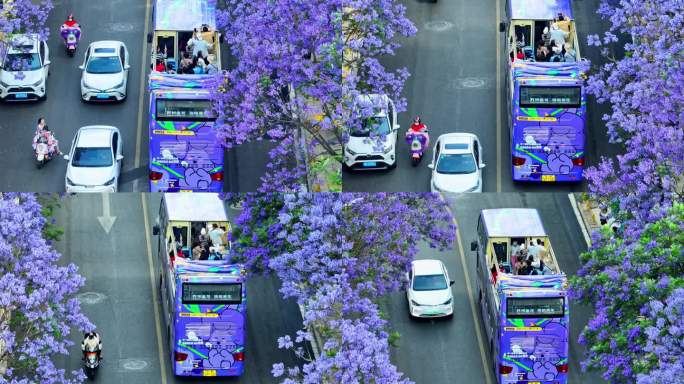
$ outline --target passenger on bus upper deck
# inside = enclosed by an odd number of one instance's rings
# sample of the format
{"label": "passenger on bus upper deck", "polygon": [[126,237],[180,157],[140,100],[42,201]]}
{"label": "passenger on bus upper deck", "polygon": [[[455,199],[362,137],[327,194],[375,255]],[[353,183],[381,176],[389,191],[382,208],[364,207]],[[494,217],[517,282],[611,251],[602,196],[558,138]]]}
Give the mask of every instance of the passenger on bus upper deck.
{"label": "passenger on bus upper deck", "polygon": [[560,29],[558,23],[554,22],[551,26],[550,37],[552,43],[561,47],[565,44],[566,40],[566,39],[569,35],[569,33],[564,31]]}

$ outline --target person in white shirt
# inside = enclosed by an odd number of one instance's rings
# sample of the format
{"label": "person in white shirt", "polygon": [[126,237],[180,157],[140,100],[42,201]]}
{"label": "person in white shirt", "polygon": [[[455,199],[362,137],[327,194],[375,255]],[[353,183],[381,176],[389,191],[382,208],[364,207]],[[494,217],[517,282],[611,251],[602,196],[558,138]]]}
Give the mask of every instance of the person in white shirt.
{"label": "person in white shirt", "polygon": [[215,222],[212,226],[213,227],[209,234],[212,244],[215,248],[222,247],[224,243],[224,239],[225,233]]}
{"label": "person in white shirt", "polygon": [[535,269],[540,267],[539,259],[540,261],[539,255],[540,249],[541,247],[537,245],[532,241],[531,240],[528,249],[528,255],[533,258],[532,265]]}

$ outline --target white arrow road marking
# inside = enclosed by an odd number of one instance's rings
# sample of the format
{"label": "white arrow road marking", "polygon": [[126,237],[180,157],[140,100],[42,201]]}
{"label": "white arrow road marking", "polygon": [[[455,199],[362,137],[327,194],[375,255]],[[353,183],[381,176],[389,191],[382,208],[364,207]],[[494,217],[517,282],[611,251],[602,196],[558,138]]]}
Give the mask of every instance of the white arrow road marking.
{"label": "white arrow road marking", "polygon": [[101,193],[102,198],[103,216],[98,216],[98,220],[104,230],[108,235],[111,230],[112,226],[113,226],[117,216],[111,216],[110,205],[110,193]]}

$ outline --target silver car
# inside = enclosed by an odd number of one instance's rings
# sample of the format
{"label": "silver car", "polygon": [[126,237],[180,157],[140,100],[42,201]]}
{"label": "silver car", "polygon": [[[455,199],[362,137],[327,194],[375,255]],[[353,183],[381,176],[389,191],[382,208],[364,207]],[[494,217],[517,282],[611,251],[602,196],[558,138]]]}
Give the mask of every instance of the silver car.
{"label": "silver car", "polygon": [[123,42],[115,41],[98,41],[90,44],[85,53],[84,64],[78,67],[82,70],[81,87],[81,93],[83,101],[121,101],[126,98],[127,80],[130,67],[129,62],[129,55],[126,47]]}
{"label": "silver car", "polygon": [[73,140],[69,154],[64,156],[68,163],[65,181],[66,193],[83,192],[118,192],[118,183],[123,157],[121,133],[118,128],[111,126],[95,125],[80,128]]}

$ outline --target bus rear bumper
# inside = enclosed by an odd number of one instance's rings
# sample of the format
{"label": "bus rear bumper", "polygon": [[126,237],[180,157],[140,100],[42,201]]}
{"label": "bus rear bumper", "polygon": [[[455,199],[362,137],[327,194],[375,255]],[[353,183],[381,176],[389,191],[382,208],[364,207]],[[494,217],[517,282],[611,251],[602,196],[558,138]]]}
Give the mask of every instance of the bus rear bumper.
{"label": "bus rear bumper", "polygon": [[514,168],[513,167],[512,173],[513,177],[513,181],[519,182],[538,183],[552,183],[556,182],[575,183],[583,181],[583,174],[582,170],[571,172],[567,174],[548,174],[536,172],[523,172]]}

